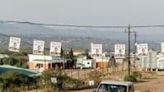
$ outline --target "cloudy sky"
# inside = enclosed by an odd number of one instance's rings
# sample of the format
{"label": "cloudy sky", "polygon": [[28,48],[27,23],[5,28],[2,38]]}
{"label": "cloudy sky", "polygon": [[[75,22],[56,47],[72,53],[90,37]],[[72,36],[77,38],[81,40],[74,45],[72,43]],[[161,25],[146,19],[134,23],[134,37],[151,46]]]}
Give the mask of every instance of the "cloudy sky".
{"label": "cloudy sky", "polygon": [[67,24],[89,25],[126,25],[130,24],[135,25],[159,24],[164,24],[164,1],[162,0],[0,0],[0,20],[9,20],[28,21],[46,23]]}

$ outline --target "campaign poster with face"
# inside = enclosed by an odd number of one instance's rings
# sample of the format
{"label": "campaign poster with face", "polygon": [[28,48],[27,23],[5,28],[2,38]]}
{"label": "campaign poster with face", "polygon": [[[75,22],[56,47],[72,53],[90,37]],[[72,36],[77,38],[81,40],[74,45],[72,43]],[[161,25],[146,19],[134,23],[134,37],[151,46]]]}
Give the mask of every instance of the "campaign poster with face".
{"label": "campaign poster with face", "polygon": [[19,52],[20,48],[21,38],[15,37],[10,37],[9,42],[9,46],[8,50],[11,51],[15,52]]}
{"label": "campaign poster with face", "polygon": [[61,50],[61,42],[53,42],[53,40],[50,44],[50,55],[55,56],[60,56]]}
{"label": "campaign poster with face", "polygon": [[37,54],[41,55],[44,54],[44,46],[45,42],[41,40],[34,40],[33,43],[33,54]]}
{"label": "campaign poster with face", "polygon": [[146,43],[141,43],[143,44],[138,44],[137,47],[137,55],[142,56],[148,56],[148,44]]}
{"label": "campaign poster with face", "polygon": [[125,44],[115,44],[115,47],[114,52],[115,58],[125,58]]}
{"label": "campaign poster with face", "polygon": [[102,55],[102,44],[95,44],[91,43],[91,54],[94,55],[98,56]]}

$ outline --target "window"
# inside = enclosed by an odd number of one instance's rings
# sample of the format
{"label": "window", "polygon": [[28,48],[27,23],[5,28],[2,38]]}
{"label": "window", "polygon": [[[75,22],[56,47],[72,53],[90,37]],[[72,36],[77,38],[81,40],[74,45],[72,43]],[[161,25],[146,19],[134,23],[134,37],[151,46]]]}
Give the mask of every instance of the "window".
{"label": "window", "polygon": [[[98,92],[126,92],[127,91],[127,87],[122,85],[118,85],[108,84],[101,84],[98,89]],[[130,92],[131,92],[131,91],[130,90]]]}
{"label": "window", "polygon": [[37,64],[36,67],[38,68],[42,68],[43,66],[43,64]]}

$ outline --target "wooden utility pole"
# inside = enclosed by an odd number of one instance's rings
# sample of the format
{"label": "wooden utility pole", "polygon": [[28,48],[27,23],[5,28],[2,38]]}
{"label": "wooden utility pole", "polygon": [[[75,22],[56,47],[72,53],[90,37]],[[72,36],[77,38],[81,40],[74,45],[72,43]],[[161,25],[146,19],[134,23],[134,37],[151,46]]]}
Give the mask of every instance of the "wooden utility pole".
{"label": "wooden utility pole", "polygon": [[130,34],[131,32],[130,31],[131,27],[130,29],[130,25],[129,23],[128,30],[128,76],[130,76],[130,64],[131,66],[130,59],[130,47],[131,49],[130,44]]}

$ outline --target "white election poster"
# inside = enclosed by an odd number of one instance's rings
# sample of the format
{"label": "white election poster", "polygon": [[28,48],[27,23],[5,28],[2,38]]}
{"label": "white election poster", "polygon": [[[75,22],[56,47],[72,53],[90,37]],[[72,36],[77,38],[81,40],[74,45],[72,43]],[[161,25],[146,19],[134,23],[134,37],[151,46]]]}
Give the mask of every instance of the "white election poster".
{"label": "white election poster", "polygon": [[125,44],[115,44],[115,47],[114,52],[115,58],[125,58]]}
{"label": "white election poster", "polygon": [[45,42],[41,40],[34,40],[33,45],[33,54],[38,54],[40,55],[44,54],[44,44]]}
{"label": "white election poster", "polygon": [[61,50],[61,42],[51,42],[50,45],[50,55],[55,56],[60,56]]}
{"label": "white election poster", "polygon": [[21,38],[14,37],[10,37],[9,43],[9,47],[8,50],[11,51],[15,52],[19,52],[20,46]]}
{"label": "white election poster", "polygon": [[94,55],[98,56],[102,55],[102,44],[95,44],[91,43],[91,54]]}
{"label": "white election poster", "polygon": [[161,53],[164,53],[164,42],[161,42]]}
{"label": "white election poster", "polygon": [[148,44],[146,43],[141,43],[143,44],[138,44],[137,47],[137,54],[140,56],[147,56],[148,54]]}

